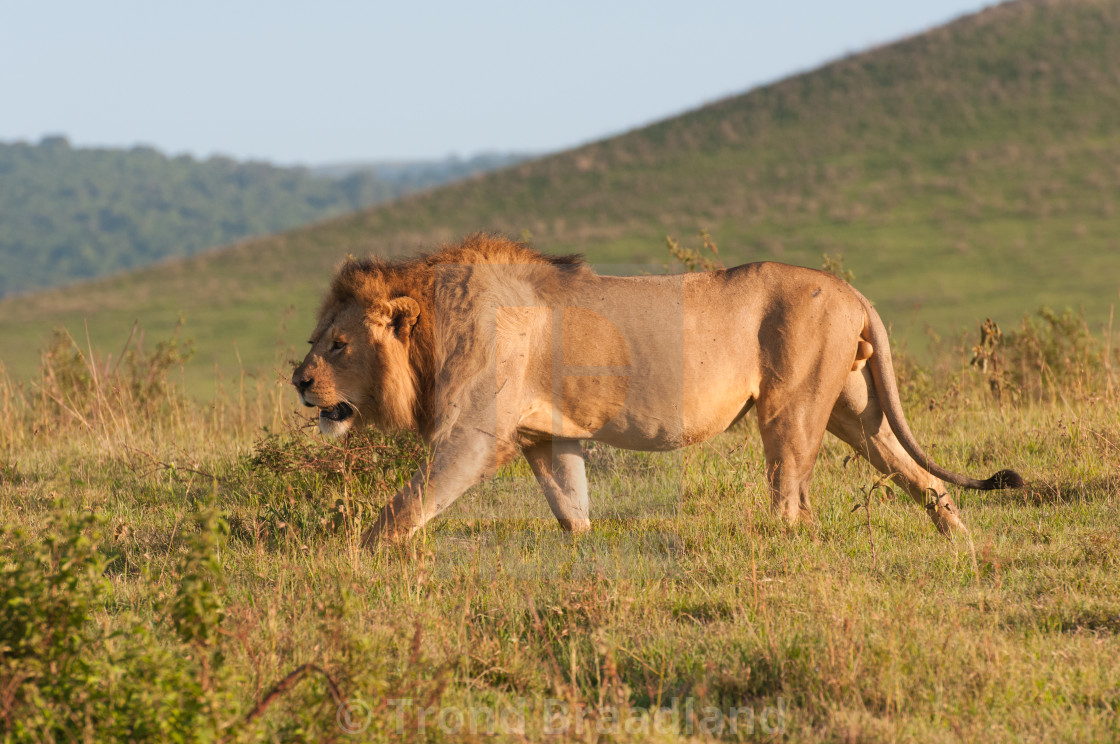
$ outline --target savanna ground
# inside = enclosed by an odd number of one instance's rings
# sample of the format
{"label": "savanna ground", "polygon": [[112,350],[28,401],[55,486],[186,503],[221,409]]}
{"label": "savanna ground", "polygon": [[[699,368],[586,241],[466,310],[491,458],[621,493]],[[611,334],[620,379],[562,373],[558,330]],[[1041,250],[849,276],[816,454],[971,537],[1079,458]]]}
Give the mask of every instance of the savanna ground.
{"label": "savanna ground", "polygon": [[38,380],[25,386],[0,377],[0,546],[0,730],[5,741],[213,741],[584,740],[1084,741],[1120,738],[1120,403],[1115,345],[1075,317],[1050,314],[1001,337],[943,347],[934,366],[900,363],[908,416],[919,439],[944,466],[985,477],[1000,467],[1016,467],[1031,484],[1022,491],[956,494],[971,533],[953,540],[940,537],[922,510],[829,437],[814,476],[815,522],[791,530],[769,515],[760,442],[751,419],[710,443],[675,453],[647,455],[589,446],[593,530],[577,538],[559,531],[524,462],[471,491],[409,545],[363,552],[357,537],[421,453],[415,442],[356,435],[341,446],[323,442],[306,423],[282,377],[231,384],[207,404],[189,400],[168,382],[185,350],[177,341],[144,351],[132,340],[118,360],[91,360],[79,345],[61,336],[45,355]]}

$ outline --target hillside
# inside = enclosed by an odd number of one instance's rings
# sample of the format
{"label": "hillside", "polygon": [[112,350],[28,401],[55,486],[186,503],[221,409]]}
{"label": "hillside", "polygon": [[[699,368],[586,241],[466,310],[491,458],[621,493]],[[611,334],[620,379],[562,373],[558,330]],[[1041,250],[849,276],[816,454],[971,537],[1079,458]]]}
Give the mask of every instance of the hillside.
{"label": "hillside", "polygon": [[1022,0],[993,8],[941,28],[602,142],[307,228],[79,288],[0,302],[0,359],[16,375],[30,373],[49,328],[63,322],[85,343],[84,317],[95,346],[117,350],[139,317],[151,337],[167,335],[181,315],[200,352],[187,374],[192,388],[200,390],[218,373],[276,365],[302,342],[330,269],[345,253],[403,253],[482,228],[528,234],[546,251],[584,251],[591,260],[625,270],[662,260],[666,233],[689,240],[701,226],[709,229],[730,261],[771,259],[820,266],[822,254],[843,255],[861,290],[873,299],[900,339],[920,348],[927,326],[941,334],[971,327],[988,315],[1007,327],[1040,305],[1083,307],[1093,325],[1106,323],[1120,283],[1120,238],[1115,229],[1120,196],[1120,3],[1091,0],[1034,3]]}
{"label": "hillside", "polygon": [[490,154],[464,160],[452,157],[441,161],[361,164],[312,170],[236,161],[221,156],[199,161],[189,156],[169,157],[151,148],[113,149],[73,148],[64,137],[53,136],[34,144],[0,144],[0,296],[93,278],[171,258],[184,257],[250,236],[271,234],[515,162],[518,156]]}

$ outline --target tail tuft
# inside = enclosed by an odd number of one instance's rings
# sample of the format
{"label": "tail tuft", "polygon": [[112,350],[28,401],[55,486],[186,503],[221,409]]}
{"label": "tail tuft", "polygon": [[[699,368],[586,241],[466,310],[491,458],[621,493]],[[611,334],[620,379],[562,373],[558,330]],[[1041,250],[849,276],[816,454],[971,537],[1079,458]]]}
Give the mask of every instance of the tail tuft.
{"label": "tail tuft", "polygon": [[983,490],[993,490],[1011,488],[1020,488],[1024,486],[1025,482],[1021,476],[1013,470],[1005,469],[996,473],[983,482]]}

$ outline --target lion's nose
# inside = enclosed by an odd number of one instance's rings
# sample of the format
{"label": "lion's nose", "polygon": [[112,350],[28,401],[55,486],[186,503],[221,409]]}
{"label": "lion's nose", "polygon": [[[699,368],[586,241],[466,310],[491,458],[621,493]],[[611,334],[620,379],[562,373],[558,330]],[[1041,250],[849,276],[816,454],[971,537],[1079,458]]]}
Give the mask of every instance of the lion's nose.
{"label": "lion's nose", "polygon": [[299,393],[304,393],[314,382],[313,378],[293,378],[293,384]]}

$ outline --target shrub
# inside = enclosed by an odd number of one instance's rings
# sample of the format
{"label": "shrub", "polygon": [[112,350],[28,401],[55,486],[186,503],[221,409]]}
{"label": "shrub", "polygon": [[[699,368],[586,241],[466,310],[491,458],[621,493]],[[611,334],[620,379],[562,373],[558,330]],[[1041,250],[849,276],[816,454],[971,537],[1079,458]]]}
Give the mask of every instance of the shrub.
{"label": "shrub", "polygon": [[251,470],[262,469],[278,475],[299,472],[345,477],[356,475],[367,475],[392,483],[403,472],[410,474],[417,468],[424,451],[423,443],[415,436],[403,433],[390,436],[368,428],[353,432],[341,441],[327,440],[321,437],[308,435],[309,426],[302,427],[289,424],[284,431],[277,433],[266,432],[255,444],[253,455],[247,460]]}
{"label": "shrub", "polygon": [[24,530],[0,528],[0,537],[6,557],[0,573],[0,644],[0,722],[17,740],[42,734],[44,739],[76,739],[83,706],[88,702],[87,687],[90,680],[97,680],[97,662],[85,653],[89,642],[89,616],[102,602],[108,586],[102,575],[104,565],[96,549],[98,522],[90,513],[65,518],[58,510],[45,519],[42,540],[33,540]]}
{"label": "shrub", "polygon": [[1060,314],[1047,307],[1041,307],[1034,316],[1024,316],[1018,331],[1004,332],[989,318],[981,324],[979,341],[971,350],[971,362],[984,376],[993,395],[998,399],[1007,394],[1014,401],[1027,399],[1040,401],[1071,396],[1084,397],[1109,375],[1106,341],[1090,330],[1083,316],[1068,309]]}
{"label": "shrub", "polygon": [[839,254],[835,257],[825,252],[822,256],[822,264],[821,269],[836,276],[846,282],[850,284],[854,282],[855,276],[853,272],[845,266],[843,254]]}
{"label": "shrub", "polygon": [[196,520],[199,527],[179,565],[179,584],[165,611],[177,633],[173,637],[125,612],[106,621],[95,616],[108,610],[111,589],[104,577],[105,561],[98,549],[103,521],[91,513],[68,513],[58,504],[43,522],[42,536],[37,539],[23,530],[0,529],[0,540],[7,556],[0,572],[0,723],[5,741],[211,741],[238,719],[222,668],[221,642],[218,633],[222,618],[220,594],[221,568],[214,551],[224,534],[224,525],[211,504],[203,507]]}
{"label": "shrub", "polygon": [[[711,271],[726,268],[719,256],[718,247],[712,239],[707,230],[701,229],[700,234],[702,245],[702,250],[698,250],[681,246],[680,242],[671,236],[666,236],[666,245],[668,251],[675,261],[683,265],[686,272],[703,271]],[[711,258],[703,254],[704,250],[711,254]],[[671,270],[671,264],[666,264],[666,270]]]}

